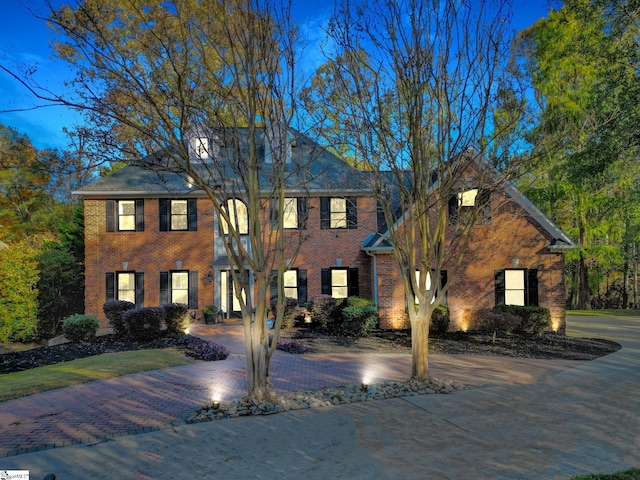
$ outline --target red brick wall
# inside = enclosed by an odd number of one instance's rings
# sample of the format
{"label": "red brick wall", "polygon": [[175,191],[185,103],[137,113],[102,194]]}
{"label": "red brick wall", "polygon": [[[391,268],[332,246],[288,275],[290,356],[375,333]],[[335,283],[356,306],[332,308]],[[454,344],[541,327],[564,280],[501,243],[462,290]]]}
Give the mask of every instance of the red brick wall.
{"label": "red brick wall", "polygon": [[[514,259],[518,260],[517,268],[538,269],[538,284],[539,305],[551,309],[553,329],[564,331],[565,321],[564,255],[559,253],[550,253],[547,247],[551,238],[542,234],[542,229],[514,202],[510,201],[493,211],[491,225],[474,225],[461,267],[456,273],[453,266],[454,260],[445,266],[450,284],[448,296],[452,330],[466,329],[470,315],[475,311],[493,307],[495,302],[494,270],[514,268]],[[394,255],[379,255],[377,259],[378,279],[378,299],[381,316],[381,328],[407,327],[402,286]],[[501,199],[497,198],[492,202],[497,205]]]}
{"label": "red brick wall", "polygon": [[182,261],[181,270],[198,271],[200,280],[198,287],[198,298],[200,306],[213,303],[213,287],[206,279],[213,256],[213,222],[212,207],[207,199],[197,199],[198,219],[198,231],[159,231],[159,199],[144,199],[145,228],[143,232],[106,232],[106,200],[85,199],[85,312],[97,316],[101,322],[101,327],[107,326],[102,310],[102,306],[106,300],[105,273],[123,271],[122,262],[128,262],[127,270],[145,273],[145,306],[160,305],[160,287],[159,272],[177,270],[176,261]]}
{"label": "red brick wall", "polygon": [[[145,305],[151,306],[160,304],[159,271],[177,270],[176,261],[182,261],[181,270],[199,271],[200,282],[198,288],[199,308],[214,303],[214,283],[209,283],[206,278],[214,258],[213,249],[214,228],[213,207],[208,199],[197,200],[198,222],[198,231],[159,232],[159,199],[144,199],[145,232],[106,232],[106,203],[104,199],[85,199],[85,287],[85,312],[99,317],[102,327],[108,326],[101,309],[106,299],[105,273],[123,271],[122,262],[128,262],[127,270],[145,273]],[[375,230],[376,222],[375,200],[368,198],[358,198],[358,229],[320,230],[320,198],[310,198],[308,202],[310,214],[306,231],[287,231],[290,253],[297,243],[301,232],[305,239],[297,259],[292,266],[307,269],[308,296],[320,295],[321,291],[321,269],[340,266],[358,268],[360,296],[372,298],[371,285],[370,259],[360,248],[367,236]],[[268,211],[265,211],[265,224],[268,224]]]}

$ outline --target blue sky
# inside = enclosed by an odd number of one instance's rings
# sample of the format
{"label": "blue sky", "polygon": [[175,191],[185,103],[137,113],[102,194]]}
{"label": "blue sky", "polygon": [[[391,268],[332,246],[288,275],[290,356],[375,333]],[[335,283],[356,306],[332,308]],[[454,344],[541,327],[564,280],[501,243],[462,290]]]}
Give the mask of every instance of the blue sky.
{"label": "blue sky", "polygon": [[[38,66],[35,77],[38,83],[55,92],[63,91],[65,80],[70,79],[70,72],[65,64],[54,58],[50,44],[52,37],[45,21],[37,19],[28,10],[41,14],[47,13],[45,0],[4,0],[2,7],[3,11],[0,17],[0,63],[14,71],[29,66]],[[66,148],[67,140],[62,130],[65,126],[69,128],[81,121],[80,117],[71,110],[60,107],[33,108],[43,103],[36,99],[21,85],[4,72],[0,72],[0,123],[14,128],[20,132],[27,134],[37,148]],[[294,0],[294,11],[304,31],[308,33],[311,46],[304,52],[308,57],[317,59],[321,64],[322,60],[317,43],[321,38],[321,28],[327,21],[333,10],[333,2],[329,0]],[[514,17],[512,26],[514,30],[523,29],[548,13],[549,8],[547,0],[513,0]],[[54,6],[70,2],[61,0],[53,0]],[[19,112],[3,113],[8,110],[24,110]]]}

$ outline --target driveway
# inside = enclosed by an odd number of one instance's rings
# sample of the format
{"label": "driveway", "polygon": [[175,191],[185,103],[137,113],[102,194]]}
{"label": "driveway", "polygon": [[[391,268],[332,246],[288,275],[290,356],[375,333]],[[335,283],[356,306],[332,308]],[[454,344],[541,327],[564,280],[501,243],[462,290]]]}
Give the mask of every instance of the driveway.
{"label": "driveway", "polygon": [[[0,459],[0,469],[30,469],[33,478],[41,478],[48,472],[65,479],[134,478],[138,479],[247,478],[405,478],[409,479],[440,478],[568,478],[572,475],[600,471],[611,471],[640,465],[640,320],[626,317],[568,317],[568,334],[614,339],[624,346],[619,352],[591,362],[571,362],[479,357],[431,356],[430,367],[435,377],[454,379],[476,387],[450,395],[431,395],[297,411],[273,416],[232,419],[186,426],[179,419],[138,428],[158,431],[135,435],[102,432],[81,444],[16,455]],[[386,369],[379,375],[407,377],[409,359],[403,355],[359,357],[329,356],[296,356],[278,353],[274,358],[275,387],[294,390],[323,382],[357,383],[362,368],[375,360]],[[135,399],[151,374],[124,376],[130,392],[100,405],[95,398],[84,397],[87,411],[97,416],[109,407],[120,412],[119,417],[134,423],[147,414],[143,404],[150,398],[156,399],[149,412],[185,400],[175,393],[161,393],[161,380],[145,392],[147,397]],[[54,425],[61,417],[44,415],[22,404],[21,417],[12,421],[16,402],[42,400],[39,408],[62,399],[51,392],[0,404],[0,439],[38,417],[29,432],[48,422]],[[219,379],[225,374],[231,390],[240,386],[243,358],[237,354],[227,361],[196,365],[220,365],[199,378]],[[169,381],[187,384],[193,398],[206,398],[208,387],[184,380],[194,375],[186,366],[161,372]],[[77,407],[77,403],[55,405],[60,412]],[[70,401],[79,390],[62,389],[66,398]],[[108,391],[103,382],[93,382],[91,389]],[[61,421],[61,431],[73,431]]]}

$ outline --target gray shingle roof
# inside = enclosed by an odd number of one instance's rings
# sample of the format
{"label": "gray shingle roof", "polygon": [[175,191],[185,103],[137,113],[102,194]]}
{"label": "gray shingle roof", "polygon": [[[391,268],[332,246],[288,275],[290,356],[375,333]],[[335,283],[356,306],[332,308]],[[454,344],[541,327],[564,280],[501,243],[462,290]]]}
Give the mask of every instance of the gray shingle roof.
{"label": "gray shingle roof", "polygon": [[[321,195],[330,192],[334,195],[343,194],[347,195],[356,192],[369,192],[370,188],[365,175],[303,134],[292,131],[294,140],[291,150],[292,161],[286,165],[287,182],[292,192],[303,192],[308,195]],[[191,186],[184,175],[168,172],[157,172],[142,166],[127,166],[72,193],[83,196],[153,196],[173,194],[178,195],[202,195],[203,192]],[[244,165],[236,160],[247,154],[248,148],[247,129],[240,129],[237,136],[222,145],[214,162],[210,160],[195,160],[193,164],[207,184],[225,186],[229,191],[234,183],[237,189]],[[264,168],[261,177],[261,184],[267,192],[270,185],[271,164],[261,163]],[[264,153],[262,132],[258,130],[257,135],[258,154],[263,163]],[[151,162],[159,157],[157,153],[140,162]]]}

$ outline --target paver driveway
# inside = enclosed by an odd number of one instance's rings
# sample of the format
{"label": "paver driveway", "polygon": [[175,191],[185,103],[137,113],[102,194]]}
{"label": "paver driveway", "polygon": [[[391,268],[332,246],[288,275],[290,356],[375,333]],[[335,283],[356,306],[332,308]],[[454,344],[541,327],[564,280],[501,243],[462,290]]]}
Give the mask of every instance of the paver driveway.
{"label": "paver driveway", "polygon": [[[570,474],[640,465],[640,348],[638,320],[619,317],[611,320],[571,317],[569,332],[614,339],[625,346],[621,351],[593,362],[567,362],[479,357],[433,356],[430,365],[435,376],[451,378],[479,387],[450,395],[432,395],[285,413],[281,415],[177,426],[145,434],[116,437],[128,427],[112,422],[113,433],[96,424],[86,431],[78,421],[79,435],[108,435],[92,443],[0,458],[0,468],[30,469],[36,476],[54,471],[61,478],[417,478],[567,478]],[[63,393],[72,407],[83,400],[72,400],[82,392],[87,417],[111,406],[114,415],[138,426],[139,417],[158,410],[163,412],[151,428],[165,425],[205,399],[212,379],[223,380],[231,392],[242,393],[242,357],[236,356],[226,361],[194,365],[91,384],[94,396],[73,387],[0,404],[0,438],[22,427],[25,418],[40,418],[27,429],[47,441],[47,426],[73,432],[67,421],[60,412],[45,417],[47,405]],[[275,387],[286,389],[315,388],[315,383],[357,383],[364,366],[376,361],[388,368],[382,375],[407,376],[407,356],[297,356],[278,353],[274,359]],[[127,384],[130,392],[91,409],[91,403],[99,401],[101,392],[115,389],[118,382]],[[38,413],[14,421],[17,402],[34,402],[23,411]],[[219,330],[200,332],[221,339]],[[59,412],[70,404],[57,404]],[[145,412],[145,401],[154,401]],[[205,365],[212,370],[196,372]],[[180,401],[186,402],[175,410],[174,405]],[[162,383],[174,386],[161,390]]]}

